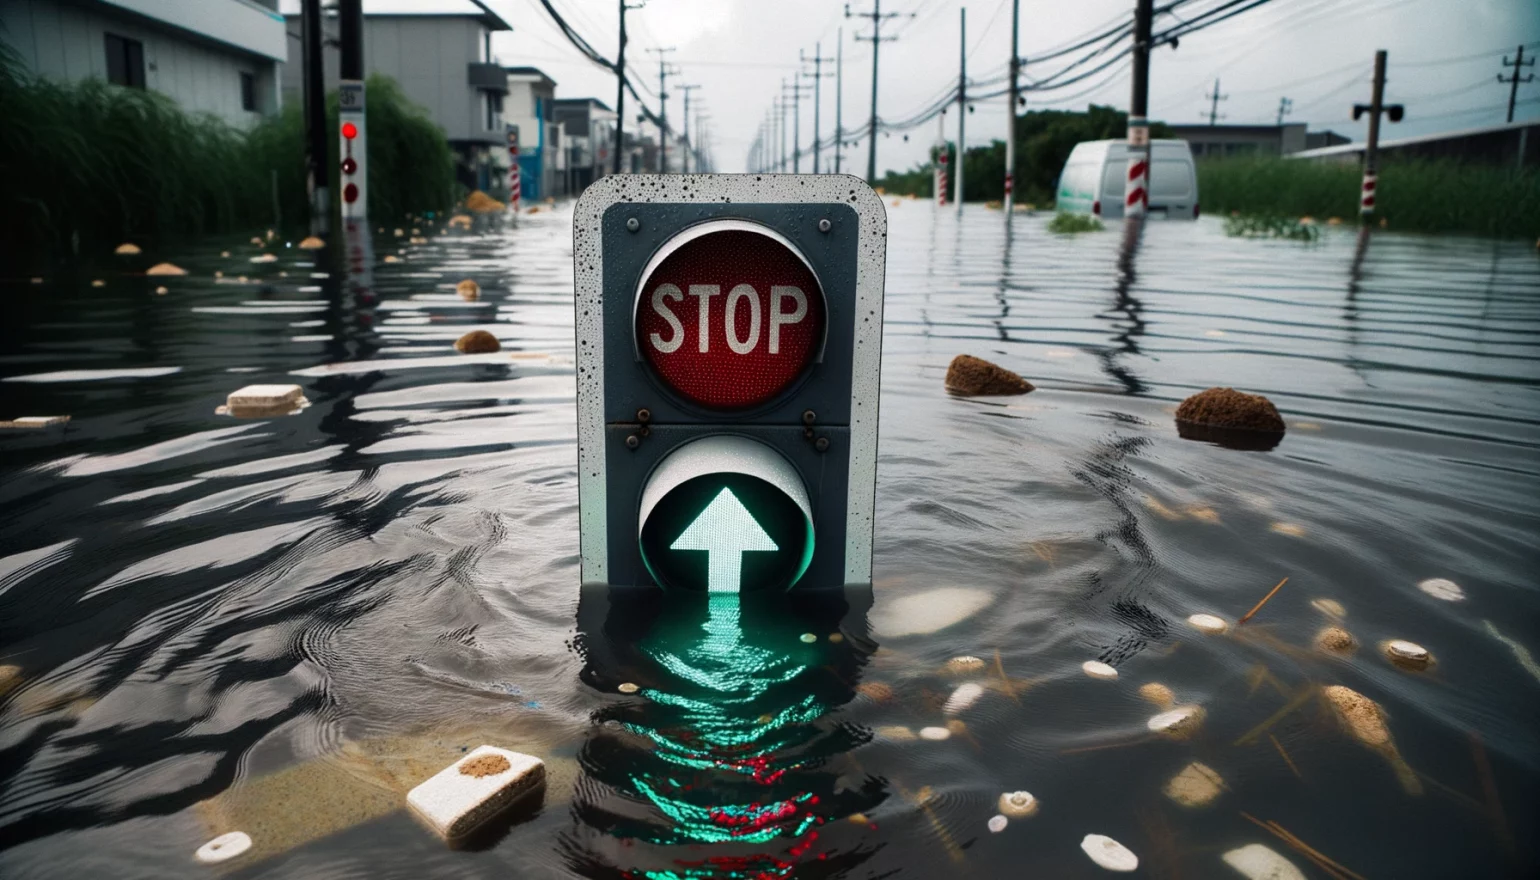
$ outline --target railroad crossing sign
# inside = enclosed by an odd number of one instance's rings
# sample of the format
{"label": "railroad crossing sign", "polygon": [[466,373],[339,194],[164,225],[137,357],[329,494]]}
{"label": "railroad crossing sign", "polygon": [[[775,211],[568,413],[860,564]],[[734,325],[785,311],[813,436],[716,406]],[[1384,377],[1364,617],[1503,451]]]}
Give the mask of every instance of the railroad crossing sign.
{"label": "railroad crossing sign", "polygon": [[862,180],[844,175],[610,175],[586,189],[574,212],[582,577],[586,583],[643,584],[722,593],[870,582],[886,227],[882,201]]}

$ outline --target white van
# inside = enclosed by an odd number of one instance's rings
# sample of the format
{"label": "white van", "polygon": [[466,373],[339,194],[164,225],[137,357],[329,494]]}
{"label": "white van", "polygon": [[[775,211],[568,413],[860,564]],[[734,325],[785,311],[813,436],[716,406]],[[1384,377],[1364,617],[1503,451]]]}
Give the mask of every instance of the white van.
{"label": "white van", "polygon": [[[1125,139],[1079,142],[1071,153],[1061,174],[1057,189],[1056,210],[1060,212],[1093,214],[1105,218],[1123,217],[1124,187],[1127,169],[1127,148]],[[1150,215],[1178,219],[1196,219],[1199,212],[1198,189],[1193,158],[1188,141],[1177,139],[1152,140],[1148,208]]]}

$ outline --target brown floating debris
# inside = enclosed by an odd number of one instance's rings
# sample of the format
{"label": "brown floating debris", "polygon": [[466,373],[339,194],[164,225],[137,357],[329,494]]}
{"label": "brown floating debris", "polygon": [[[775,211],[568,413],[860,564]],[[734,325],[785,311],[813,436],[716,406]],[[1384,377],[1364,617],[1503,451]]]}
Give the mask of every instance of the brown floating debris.
{"label": "brown floating debris", "polygon": [[299,385],[250,385],[228,394],[224,413],[237,418],[256,418],[286,415],[297,411],[309,403]]}
{"label": "brown floating debris", "polygon": [[[1288,702],[1271,716],[1235,741],[1234,745],[1245,745],[1253,742],[1269,729],[1308,701],[1315,693],[1315,686],[1311,684],[1306,684],[1295,693]],[[1266,669],[1262,667],[1262,676],[1277,682]]]}
{"label": "brown floating debris", "polygon": [[1297,851],[1303,854],[1335,880],[1366,880],[1362,876],[1327,857],[1284,829],[1275,821],[1264,822],[1241,810],[1240,815],[1282,840]]}
{"label": "brown floating debris", "polygon": [[279,259],[275,254],[265,253],[250,258],[251,263],[261,264],[275,262]]}
{"label": "brown floating debris", "polygon": [[982,670],[986,666],[985,661],[978,657],[969,655],[950,658],[943,666],[943,671],[949,674],[967,674]]}
{"label": "brown floating debris", "polygon": [[[0,421],[0,428],[21,429],[42,429],[65,426],[70,420],[70,416],[23,416],[10,421]],[[0,667],[2,669],[15,667]]]}
{"label": "brown floating debris", "polygon": [[141,249],[136,245],[130,242],[119,245],[114,252],[117,255],[140,255]]}
{"label": "brown floating debris", "polygon": [[1288,577],[1284,577],[1280,582],[1249,611],[1239,619],[1238,625],[1242,625],[1246,623],[1275,595],[1288,580]]}
{"label": "brown floating debris", "polygon": [[1270,524],[1270,530],[1275,533],[1298,538],[1302,538],[1306,535],[1306,531],[1301,525],[1279,521]]}
{"label": "brown floating debris", "polygon": [[856,691],[877,703],[883,703],[893,700],[894,692],[891,686],[882,682],[866,682],[857,686]]}
{"label": "brown floating debris", "polygon": [[1404,788],[1409,794],[1420,795],[1423,790],[1420,779],[1399,754],[1387,725],[1383,709],[1372,700],[1358,692],[1341,685],[1323,687],[1323,693],[1345,729],[1365,746],[1380,753],[1392,766]]}
{"label": "brown floating debris", "polygon": [[476,283],[473,279],[468,278],[455,285],[455,293],[459,294],[460,298],[468,302],[474,302],[481,298],[481,285]]}
{"label": "brown floating debris", "polygon": [[1139,688],[1139,695],[1147,701],[1163,709],[1169,709],[1174,705],[1175,701],[1174,693],[1166,685],[1156,682],[1151,682],[1143,685]]}
{"label": "brown floating debris", "polygon": [[106,283],[105,280],[99,279],[95,279],[90,282],[90,286],[94,288],[100,288],[105,287]]}
{"label": "brown floating debris", "polygon": [[1217,798],[1224,788],[1223,780],[1216,771],[1204,764],[1194,761],[1188,765],[1167,783],[1164,789],[1166,796],[1180,805],[1188,807],[1198,807],[1205,806]]}
{"label": "brown floating debris", "polygon": [[324,240],[319,237],[311,235],[306,237],[299,242],[297,247],[303,250],[318,250],[324,248],[325,244]]}
{"label": "brown floating debris", "polygon": [[616,687],[617,691],[623,694],[636,694],[639,690],[638,685],[630,682],[623,682]]}
{"label": "brown floating debris", "polygon": [[0,665],[0,697],[2,697],[21,683],[21,668],[13,664]]}
{"label": "brown floating debris", "polygon": [[461,353],[468,354],[494,353],[500,350],[500,343],[496,336],[485,330],[474,330],[460,337],[454,344],[455,349]]}
{"label": "brown floating debris", "polygon": [[1298,778],[1303,779],[1302,775],[1281,743],[1273,734],[1269,733],[1268,736],[1271,742],[1293,774]]}
{"label": "brown floating debris", "polygon": [[1270,433],[1284,433],[1286,426],[1275,406],[1264,396],[1247,394],[1227,387],[1215,387],[1191,396],[1182,402],[1176,413],[1177,421],[1210,426],[1258,431]]}
{"label": "brown floating debris", "polygon": [[948,368],[945,383],[948,390],[966,396],[989,395],[1016,395],[1034,391],[1034,386],[1017,374],[985,360],[962,353],[954,358]]}
{"label": "brown floating debris", "polygon": [[1314,643],[1316,649],[1326,653],[1341,655],[1348,655],[1353,653],[1358,646],[1356,639],[1343,628],[1334,625],[1325,627],[1315,636]]}
{"label": "brown floating debris", "polygon": [[462,762],[458,768],[461,774],[480,778],[501,773],[509,769],[511,765],[507,758],[498,753],[490,752]]}
{"label": "brown floating debris", "polygon": [[383,257],[383,262],[389,264],[399,263],[401,260],[399,256],[392,254],[388,254]]}
{"label": "brown floating debris", "polygon": [[[914,740],[916,736],[915,732],[909,727],[901,725],[890,725],[876,727],[873,732],[878,738],[896,742],[905,742]],[[950,733],[941,728],[943,733]]]}
{"label": "brown floating debris", "polygon": [[155,290],[155,295],[164,295],[168,293],[168,288],[164,286],[158,286]]}

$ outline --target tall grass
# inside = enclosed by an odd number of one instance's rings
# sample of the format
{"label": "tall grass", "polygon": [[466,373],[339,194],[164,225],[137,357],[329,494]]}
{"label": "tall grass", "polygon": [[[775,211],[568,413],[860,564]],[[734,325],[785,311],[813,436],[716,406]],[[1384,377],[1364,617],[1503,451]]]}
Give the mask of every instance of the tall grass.
{"label": "tall grass", "polygon": [[[1386,161],[1380,171],[1375,214],[1392,229],[1433,232],[1467,232],[1498,236],[1534,237],[1540,234],[1540,171],[1450,162]],[[1319,220],[1334,217],[1356,221],[1361,170],[1356,163],[1338,164],[1274,158],[1246,158],[1199,162],[1198,167],[1200,200],[1205,212],[1257,214],[1292,217],[1311,216]]]}
{"label": "tall grass", "polygon": [[[105,253],[124,239],[163,248],[200,235],[235,232],[280,225],[296,231],[307,224],[303,123],[298,106],[243,132],[210,115],[188,113],[167,96],[149,90],[122,88],[96,80],[61,83],[29,75],[12,49],[0,42],[0,180],[5,180],[0,199],[0,263],[16,268]],[[453,203],[453,159],[442,131],[387,78],[369,78],[369,179],[372,216],[389,221],[409,213],[444,209]],[[281,216],[274,215],[274,171]],[[332,99],[330,131],[336,131],[336,106]],[[334,181],[339,163],[334,155],[328,157]]]}

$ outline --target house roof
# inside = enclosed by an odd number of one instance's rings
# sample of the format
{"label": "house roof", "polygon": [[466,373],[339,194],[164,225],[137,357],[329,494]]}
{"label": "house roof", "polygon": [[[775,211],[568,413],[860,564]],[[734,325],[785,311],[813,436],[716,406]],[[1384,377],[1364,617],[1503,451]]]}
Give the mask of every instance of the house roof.
{"label": "house roof", "polygon": [[[1381,150],[1434,142],[1465,137],[1514,131],[1525,128],[1540,128],[1540,122],[1530,120],[1395,139],[1380,141],[1379,146]],[[1316,158],[1364,152],[1366,145],[1363,141],[1350,143],[1312,149],[1289,154],[1288,158]]]}
{"label": "house roof", "polygon": [[591,97],[585,97],[583,98],[561,98],[555,99],[554,103],[558,106],[563,107],[574,107],[586,105],[608,112],[613,113],[609,107],[599,99]]}
{"label": "house roof", "polygon": [[530,66],[510,66],[503,68],[508,75],[526,80],[541,81],[553,87],[557,84],[555,80],[538,68]]}
{"label": "house roof", "polygon": [[[476,17],[492,31],[512,31],[513,26],[483,0],[363,0],[363,10],[366,17],[375,16]],[[280,12],[286,16],[297,16],[301,14],[300,0],[280,0]]]}

